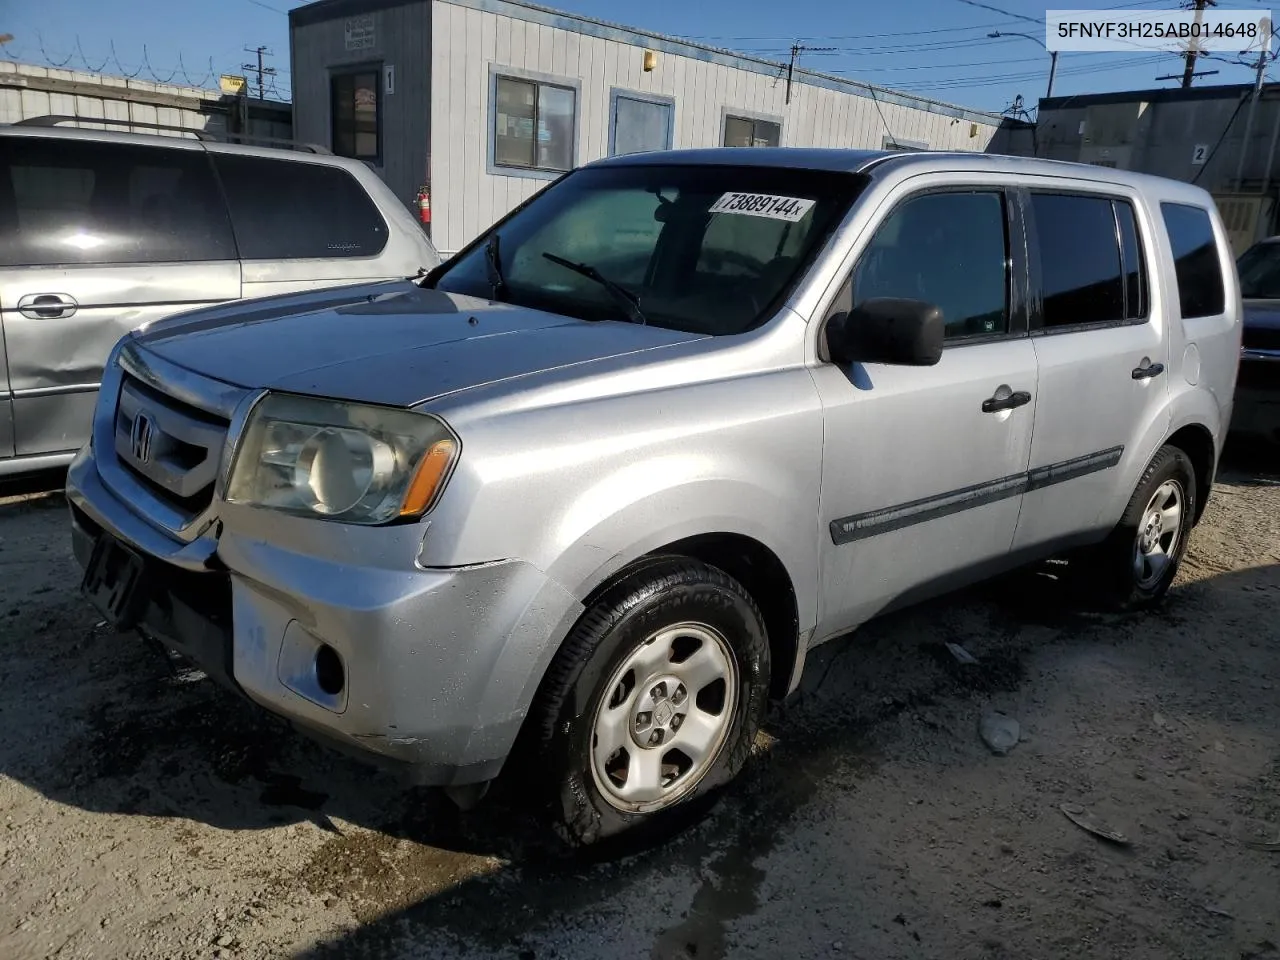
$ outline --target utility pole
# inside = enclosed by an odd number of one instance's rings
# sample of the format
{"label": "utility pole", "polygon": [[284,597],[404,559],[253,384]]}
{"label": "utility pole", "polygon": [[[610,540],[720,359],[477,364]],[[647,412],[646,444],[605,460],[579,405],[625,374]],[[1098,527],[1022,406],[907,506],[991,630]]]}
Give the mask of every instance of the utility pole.
{"label": "utility pole", "polygon": [[[1241,189],[1244,161],[1248,149],[1254,123],[1257,105],[1263,84],[1267,60],[1265,47],[1260,47],[1256,67],[1256,77],[1245,128],[1244,136],[1239,153],[1235,181],[1237,190]],[[1263,24],[1269,35],[1271,28],[1269,20],[1264,20]]]}
{"label": "utility pole", "polygon": [[788,67],[785,103],[789,104],[790,100],[794,70],[799,57],[804,52],[833,52],[838,48],[832,47],[808,47],[798,43],[791,45],[790,60]]}
{"label": "utility pole", "polygon": [[[1195,69],[1195,63],[1199,53],[1199,40],[1198,36],[1191,39],[1189,47],[1184,55],[1185,63],[1181,86],[1185,89],[1191,86],[1193,78],[1196,74]],[[1196,23],[1198,27],[1202,22],[1204,10],[1208,6],[1216,6],[1216,0],[1193,0],[1196,13]]]}
{"label": "utility pole", "polygon": [[259,46],[255,48],[245,48],[246,52],[255,53],[257,60],[256,66],[252,63],[242,64],[242,69],[249,73],[256,74],[256,82],[259,100],[265,99],[264,86],[264,77],[274,77],[277,73],[277,69],[264,66],[264,56],[271,56],[275,55],[265,46]]}

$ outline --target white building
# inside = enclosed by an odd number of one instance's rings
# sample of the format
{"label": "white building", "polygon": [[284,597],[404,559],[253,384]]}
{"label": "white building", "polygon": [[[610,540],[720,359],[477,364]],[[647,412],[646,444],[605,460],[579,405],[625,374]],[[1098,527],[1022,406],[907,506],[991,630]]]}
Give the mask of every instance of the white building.
{"label": "white building", "polygon": [[997,148],[998,116],[801,69],[787,82],[787,66],[511,0],[323,0],[290,10],[294,136],[368,161],[410,206],[424,182],[430,185],[433,239],[442,251],[453,251],[565,170],[608,155],[649,149],[766,144],[879,148],[887,146],[980,151]]}

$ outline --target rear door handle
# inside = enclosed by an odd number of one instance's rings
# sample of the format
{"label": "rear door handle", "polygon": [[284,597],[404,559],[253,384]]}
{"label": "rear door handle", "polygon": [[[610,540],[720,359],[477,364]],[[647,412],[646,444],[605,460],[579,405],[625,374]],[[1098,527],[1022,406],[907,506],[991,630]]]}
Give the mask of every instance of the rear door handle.
{"label": "rear door handle", "polygon": [[74,316],[79,306],[75,299],[65,294],[30,294],[18,299],[18,311],[25,317],[32,319],[54,319]]}
{"label": "rear door handle", "polygon": [[1149,363],[1142,366],[1136,367],[1131,371],[1131,375],[1134,380],[1140,380],[1149,379],[1159,375],[1164,372],[1164,364],[1158,363]]}
{"label": "rear door handle", "polygon": [[984,413],[992,413],[1016,408],[1029,403],[1032,398],[1030,393],[1026,391],[1015,391],[1004,393],[1008,388],[1004,387],[997,390],[996,395],[983,401],[981,408]]}

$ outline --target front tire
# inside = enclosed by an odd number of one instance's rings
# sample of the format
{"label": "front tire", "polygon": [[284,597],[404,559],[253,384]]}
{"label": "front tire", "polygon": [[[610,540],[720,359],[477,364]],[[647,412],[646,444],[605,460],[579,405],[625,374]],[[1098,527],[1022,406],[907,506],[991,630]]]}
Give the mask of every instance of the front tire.
{"label": "front tire", "polygon": [[535,707],[541,735],[540,763],[561,834],[573,847],[590,845],[622,835],[650,840],[680,827],[701,813],[717,790],[733,779],[745,764],[766,708],[770,671],[769,647],[764,621],[754,600],[738,582],[716,567],[683,558],[666,558],[641,568],[603,594],[583,615],[552,663]]}
{"label": "front tire", "polygon": [[1178,447],[1167,445],[1159,450],[1142,476],[1116,528],[1098,550],[1094,559],[1094,580],[1106,603],[1124,609],[1140,608],[1158,603],[1167,594],[1187,549],[1195,515],[1198,494],[1194,469],[1189,457]]}

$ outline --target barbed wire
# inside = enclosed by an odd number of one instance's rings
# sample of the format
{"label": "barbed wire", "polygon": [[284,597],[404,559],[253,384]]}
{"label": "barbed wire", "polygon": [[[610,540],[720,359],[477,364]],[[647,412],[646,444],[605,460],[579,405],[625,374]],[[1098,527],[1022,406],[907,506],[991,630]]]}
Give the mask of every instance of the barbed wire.
{"label": "barbed wire", "polygon": [[[41,34],[36,32],[34,48],[7,44],[3,51],[5,58],[57,69],[82,69],[90,73],[100,74],[111,72],[127,79],[141,79],[161,84],[182,83],[190,87],[207,90],[218,90],[221,73],[215,66],[213,57],[208,57],[202,69],[188,67],[183,52],[177,52],[177,66],[158,66],[152,63],[147,45],[142,44],[140,61],[128,64],[120,57],[113,39],[108,41],[108,53],[99,61],[93,60],[85,53],[80,38],[76,36],[73,49],[63,55],[52,50],[47,46]],[[273,76],[268,86],[269,93],[276,99],[286,101],[292,98],[287,82],[283,93],[277,85],[277,78]],[[239,76],[239,68],[226,71]],[[289,70],[280,70],[278,75],[289,75]]]}

